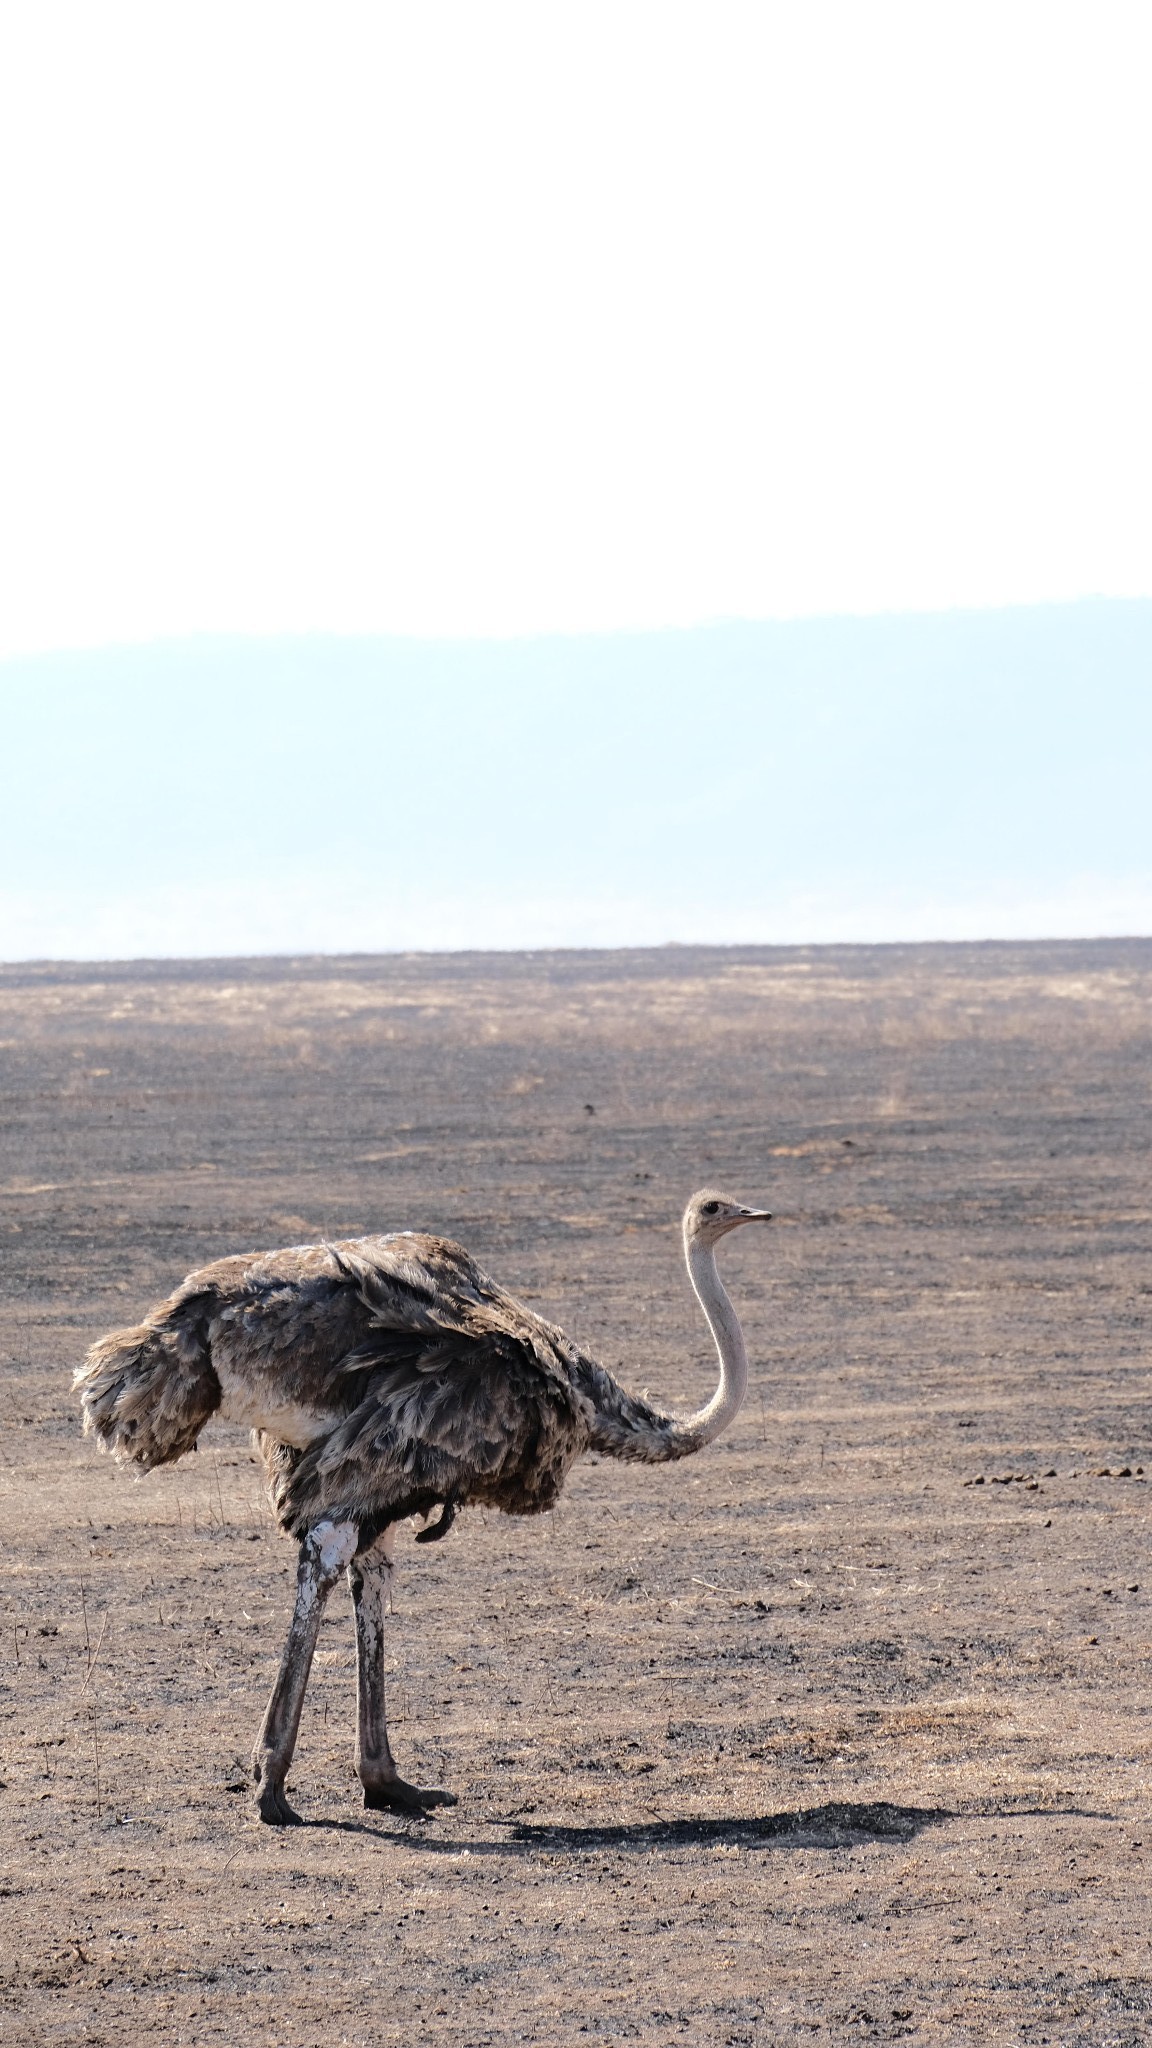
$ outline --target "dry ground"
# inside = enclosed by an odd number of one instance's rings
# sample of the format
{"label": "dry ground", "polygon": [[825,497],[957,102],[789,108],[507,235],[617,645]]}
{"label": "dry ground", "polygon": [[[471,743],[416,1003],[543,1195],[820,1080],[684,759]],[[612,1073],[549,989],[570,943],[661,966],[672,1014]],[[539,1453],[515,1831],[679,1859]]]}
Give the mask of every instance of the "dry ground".
{"label": "dry ground", "polygon": [[[4,1423],[0,1447],[0,1992],[4,2043],[436,2044],[995,2042],[1126,2044],[1152,2041],[1152,1706],[1148,1403],[1152,942],[1057,946],[427,958],[0,970]],[[351,1771],[352,1642],[349,1604],[337,1596],[325,1629],[292,1786],[311,1826],[274,1833],[249,1817],[244,1767],[287,1619],[293,1557],[271,1530],[245,1437],[217,1426],[185,1464],[136,1483],[78,1440],[68,1374],[92,1337],[135,1316],[194,1265],[225,1251],[412,1224],[448,1232],[636,1383],[685,1404],[711,1385],[708,1340],[680,1269],[675,1220],[685,1194],[706,1179],[770,1203],[780,1220],[723,1255],[749,1333],[755,1387],[737,1428],[694,1462],[656,1472],[591,1461],[577,1470],[560,1513],[536,1524],[467,1516],[439,1550],[402,1549],[391,1692],[401,1766],[453,1785],[460,1807],[420,1828],[361,1812]]]}

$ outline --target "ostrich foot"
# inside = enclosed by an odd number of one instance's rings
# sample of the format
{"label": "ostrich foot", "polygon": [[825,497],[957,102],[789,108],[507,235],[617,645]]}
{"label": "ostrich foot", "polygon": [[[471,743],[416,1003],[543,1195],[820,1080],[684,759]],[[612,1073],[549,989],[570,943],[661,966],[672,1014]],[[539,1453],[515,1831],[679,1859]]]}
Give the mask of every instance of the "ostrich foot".
{"label": "ostrich foot", "polygon": [[257,1816],[263,1823],[274,1826],[303,1825],[302,1817],[289,1805],[282,1785],[270,1783],[258,1787],[253,1798]]}
{"label": "ostrich foot", "polygon": [[364,1807],[370,1810],[387,1810],[410,1814],[422,1815],[429,1809],[441,1806],[453,1806],[457,1804],[457,1797],[444,1789],[422,1789],[411,1785],[397,1776],[377,1783],[364,1785]]}

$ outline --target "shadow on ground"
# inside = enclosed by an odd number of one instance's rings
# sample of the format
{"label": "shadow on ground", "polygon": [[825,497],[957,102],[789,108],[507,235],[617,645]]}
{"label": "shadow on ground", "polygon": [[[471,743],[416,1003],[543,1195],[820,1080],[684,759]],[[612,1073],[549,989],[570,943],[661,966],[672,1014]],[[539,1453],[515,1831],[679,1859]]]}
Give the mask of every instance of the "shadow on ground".
{"label": "shadow on ground", "polygon": [[307,1828],[365,1835],[377,1841],[413,1845],[450,1855],[505,1856],[540,1849],[596,1850],[610,1847],[638,1852],[662,1847],[767,1846],[841,1848],[867,1840],[910,1841],[930,1825],[965,1819],[1029,1819],[1116,1821],[1116,1813],[1098,1808],[1014,1804],[929,1808],[880,1801],[864,1803],[838,1802],[755,1817],[701,1818],[592,1826],[501,1822],[509,1831],[503,1840],[437,1835],[429,1824],[434,1817],[413,1815],[398,1827],[321,1816],[303,1821]]}
{"label": "shadow on ground", "polygon": [[509,1835],[502,1841],[436,1835],[428,1825],[428,1817],[414,1815],[400,1828],[375,1825],[368,1821],[310,1818],[303,1825],[312,1829],[365,1834],[377,1840],[404,1843],[450,1854],[503,1855],[540,1849],[596,1850],[608,1847],[639,1851],[663,1847],[766,1846],[774,1842],[791,1847],[839,1848],[870,1839],[910,1841],[927,1826],[957,1818],[949,1809],[913,1807],[883,1801],[870,1803],[835,1803],[755,1817],[701,1818],[593,1826],[508,1823]]}
{"label": "shadow on ground", "polygon": [[839,1802],[757,1817],[671,1820],[629,1825],[580,1827],[518,1824],[511,1830],[514,1842],[573,1848],[617,1847],[641,1850],[663,1846],[760,1845],[782,1840],[793,1846],[840,1847],[865,1839],[911,1840],[925,1827],[954,1817],[945,1809],[905,1806],[884,1801],[860,1804]]}

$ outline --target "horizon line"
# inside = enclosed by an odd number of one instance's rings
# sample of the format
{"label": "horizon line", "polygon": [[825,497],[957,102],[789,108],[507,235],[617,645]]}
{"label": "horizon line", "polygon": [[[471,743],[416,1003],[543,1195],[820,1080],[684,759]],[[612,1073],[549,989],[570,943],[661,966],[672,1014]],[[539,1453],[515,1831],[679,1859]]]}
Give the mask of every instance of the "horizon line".
{"label": "horizon line", "polygon": [[399,948],[343,951],[292,950],[263,953],[145,954],[119,956],[46,956],[0,959],[0,975],[9,969],[121,969],[138,967],[295,966],[318,963],[482,959],[539,959],[662,953],[795,954],[864,953],[887,950],[917,951],[1010,950],[1023,947],[1152,946],[1152,932],[1118,932],[1093,934],[947,939],[829,940],[812,941],[664,941],[647,944]]}

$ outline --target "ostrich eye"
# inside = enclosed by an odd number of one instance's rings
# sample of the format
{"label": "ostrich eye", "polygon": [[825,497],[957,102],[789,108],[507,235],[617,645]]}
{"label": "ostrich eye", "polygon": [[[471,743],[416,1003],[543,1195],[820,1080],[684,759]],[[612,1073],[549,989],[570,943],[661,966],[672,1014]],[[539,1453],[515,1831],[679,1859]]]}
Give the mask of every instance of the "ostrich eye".
{"label": "ostrich eye", "polygon": [[719,1212],[720,1204],[715,1201],[708,1201],[702,1205],[701,1213],[704,1215],[714,1215]]}

